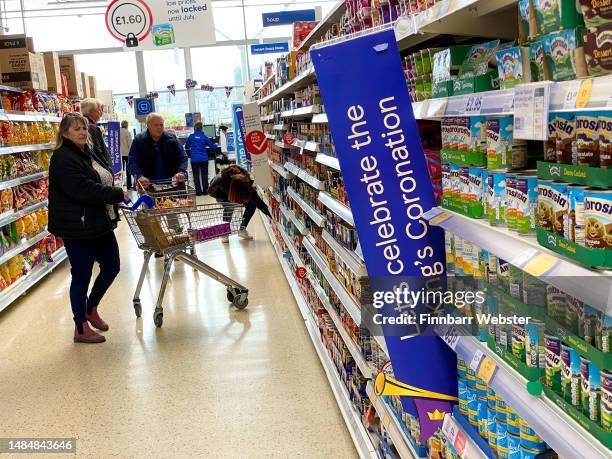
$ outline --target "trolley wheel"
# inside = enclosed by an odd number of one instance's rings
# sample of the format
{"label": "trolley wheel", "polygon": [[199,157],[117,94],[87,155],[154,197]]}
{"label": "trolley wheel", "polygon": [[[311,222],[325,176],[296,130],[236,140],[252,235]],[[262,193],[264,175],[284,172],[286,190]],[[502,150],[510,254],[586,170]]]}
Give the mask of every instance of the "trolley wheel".
{"label": "trolley wheel", "polygon": [[142,306],[140,300],[135,300],[133,301],[134,311],[137,318],[140,318],[142,314]]}
{"label": "trolley wheel", "polygon": [[237,309],[241,310],[245,309],[248,305],[248,294],[240,294],[235,296],[232,302],[232,303]]}
{"label": "trolley wheel", "polygon": [[233,287],[228,287],[227,290],[227,298],[228,302],[233,303],[236,296],[236,295],[234,292],[234,291]]}
{"label": "trolley wheel", "polygon": [[154,316],[154,322],[157,328],[161,328],[163,324],[163,313],[155,313]]}

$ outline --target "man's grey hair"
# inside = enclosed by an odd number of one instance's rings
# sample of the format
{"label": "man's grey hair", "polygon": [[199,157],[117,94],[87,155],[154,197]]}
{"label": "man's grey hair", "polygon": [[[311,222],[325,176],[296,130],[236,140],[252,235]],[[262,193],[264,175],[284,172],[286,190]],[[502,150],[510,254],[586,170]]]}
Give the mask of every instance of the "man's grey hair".
{"label": "man's grey hair", "polygon": [[97,109],[103,105],[102,101],[100,99],[94,98],[86,98],[81,101],[80,107],[81,105],[81,113],[86,116],[94,110]]}
{"label": "man's grey hair", "polygon": [[162,114],[155,112],[151,112],[153,113],[148,114],[146,118],[146,124],[148,127],[150,120],[152,120],[154,118],[162,118],[160,119],[164,120],[164,118]]}

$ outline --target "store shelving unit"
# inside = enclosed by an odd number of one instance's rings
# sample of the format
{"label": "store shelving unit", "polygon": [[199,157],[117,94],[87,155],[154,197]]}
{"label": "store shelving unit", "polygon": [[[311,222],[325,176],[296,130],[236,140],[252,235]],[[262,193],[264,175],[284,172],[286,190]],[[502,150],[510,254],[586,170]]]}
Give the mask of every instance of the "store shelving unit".
{"label": "store shelving unit", "polygon": [[51,233],[45,230],[36,235],[29,239],[27,239],[18,244],[17,245],[0,256],[0,265],[6,262],[15,256],[30,248],[41,241]]}
{"label": "store shelving unit", "polygon": [[34,181],[48,176],[48,171],[41,172],[22,177],[14,179],[3,181],[0,182],[0,190],[3,190]]}
{"label": "store shelving unit", "polygon": [[[305,224],[299,219],[297,217],[294,212],[283,205],[281,205],[280,208],[281,213],[291,222],[302,235],[308,235],[308,230]],[[291,246],[293,249],[293,242]]]}
{"label": "store shelving unit", "polygon": [[348,249],[338,242],[327,230],[323,230],[322,236],[325,241],[333,250],[336,255],[359,277],[367,276],[367,271],[364,262],[357,253]]}
{"label": "store shelving unit", "polygon": [[587,269],[566,258],[539,245],[535,237],[531,236],[521,236],[503,227],[491,227],[486,220],[472,219],[449,210],[438,207],[433,209],[424,215],[429,222],[463,238],[490,252],[514,265],[521,267],[530,262],[534,270],[531,274],[592,306],[604,311],[608,314],[612,314],[612,306],[609,299],[612,291],[612,271]]}
{"label": "store shelving unit", "polygon": [[28,291],[33,286],[59,266],[67,257],[66,252],[64,248],[61,248],[52,255],[53,262],[44,262],[1,292],[0,299],[0,312],[12,304],[17,299]]}
{"label": "store shelving unit", "polygon": [[7,155],[17,153],[34,151],[45,150],[50,150],[55,148],[55,143],[46,143],[44,144],[40,144],[28,145],[9,147],[0,147],[0,155]]}
{"label": "store shelving unit", "polygon": [[283,166],[276,163],[270,160],[269,161],[270,167],[276,172],[284,178],[286,179],[288,178],[290,174]]}
{"label": "store shelving unit", "polygon": [[268,140],[275,140],[276,138],[276,136],[275,135],[266,133],[265,135]]}
{"label": "store shelving unit", "polygon": [[321,107],[318,105],[312,105],[310,106],[302,107],[287,111],[281,113],[282,118],[307,118],[319,113],[321,111]]}
{"label": "store shelving unit", "polygon": [[302,198],[296,191],[290,187],[287,189],[287,193],[292,200],[299,206],[300,206],[305,213],[311,218],[316,225],[320,227],[324,226],[325,219],[318,211],[305,201]]}
{"label": "store shelving unit", "polygon": [[24,216],[36,211],[47,206],[49,201],[45,200],[44,201],[28,206],[18,211],[11,211],[0,214],[0,228],[15,221],[23,217]]}
{"label": "store shelving unit", "polygon": [[323,190],[325,187],[323,182],[315,177],[311,175],[306,171],[291,163],[287,162],[284,166],[285,169],[307,183],[311,186],[317,190]]}
{"label": "store shelving unit", "polygon": [[330,210],[340,217],[345,221],[354,227],[354,221],[351,209],[346,206],[342,203],[336,199],[330,194],[322,191],[318,196],[319,201],[324,205]]}
{"label": "store shelving unit", "polygon": [[[306,327],[315,349],[323,367],[339,407],[360,457],[373,459],[378,457],[368,433],[361,421],[360,416],[352,405],[348,392],[341,380],[334,364],[321,340],[319,330],[315,320],[309,309],[290,267],[285,259],[282,251],[277,243],[269,222],[265,218],[261,219],[267,231],[278,258],[305,322]],[[281,234],[284,232],[279,228]]]}
{"label": "store shelving unit", "polygon": [[327,114],[326,113],[322,113],[320,114],[314,115],[312,119],[312,123],[317,124],[323,124],[328,122]]}
{"label": "store shelving unit", "polygon": [[527,381],[494,352],[467,332],[458,327],[441,327],[436,330],[447,344],[467,362],[471,362],[476,370],[487,357],[495,363],[495,370],[488,385],[510,405],[514,408],[521,417],[562,457],[575,457],[579,451],[580,457],[591,458],[610,458],[610,451],[590,435],[580,424],[575,421],[552,401],[545,397],[532,395],[527,388]]}
{"label": "store shelving unit", "polygon": [[[466,419],[459,416],[463,416],[458,411],[457,406],[455,406],[452,413],[447,413],[444,419],[442,431],[451,445],[464,445],[463,457],[477,459],[496,459],[496,455],[494,455],[489,446],[487,441],[481,438],[476,431],[475,437],[468,433],[469,423],[466,427]],[[488,450],[486,453],[485,448]]]}
{"label": "store shelving unit", "polygon": [[317,162],[331,168],[336,170],[340,170],[339,160],[336,158],[325,154],[319,153],[316,157],[316,162]]}
{"label": "store shelving unit", "polygon": [[268,123],[274,120],[275,116],[275,115],[272,114],[272,115],[263,116],[260,118],[263,123]]}
{"label": "store shelving unit", "polygon": [[298,49],[298,50],[305,50],[317,41],[328,31],[332,24],[339,22],[341,17],[346,11],[346,5],[344,0],[339,0],[332,9],[319,23],[310,33],[306,38]]}
{"label": "store shelving unit", "polygon": [[294,79],[289,81],[268,96],[258,101],[260,106],[281,98],[287,95],[292,94],[296,91],[308,85],[314,81],[315,76],[314,67],[309,67]]}

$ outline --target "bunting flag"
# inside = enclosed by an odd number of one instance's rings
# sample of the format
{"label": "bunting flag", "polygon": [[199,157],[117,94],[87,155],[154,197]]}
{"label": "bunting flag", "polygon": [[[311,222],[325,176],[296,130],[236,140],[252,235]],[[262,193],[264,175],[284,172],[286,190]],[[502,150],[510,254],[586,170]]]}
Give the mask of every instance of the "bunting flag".
{"label": "bunting flag", "polygon": [[227,98],[229,98],[234,88],[231,86],[225,86],[225,93]]}
{"label": "bunting flag", "polygon": [[195,88],[197,85],[197,81],[190,79],[186,79],[185,84],[186,88],[189,89]]}
{"label": "bunting flag", "polygon": [[134,102],[134,96],[126,96],[125,98],[130,106],[131,107],[133,106]]}
{"label": "bunting flag", "polygon": [[173,84],[168,86],[167,87],[167,88],[172,95],[173,96],[177,95],[176,94],[176,89],[175,84]]}
{"label": "bunting flag", "polygon": [[214,91],[214,87],[213,86],[208,84],[205,84],[201,86],[201,90],[204,91],[208,92],[212,92]]}
{"label": "bunting flag", "polygon": [[159,96],[158,92],[149,92],[146,97],[148,99],[157,99]]}

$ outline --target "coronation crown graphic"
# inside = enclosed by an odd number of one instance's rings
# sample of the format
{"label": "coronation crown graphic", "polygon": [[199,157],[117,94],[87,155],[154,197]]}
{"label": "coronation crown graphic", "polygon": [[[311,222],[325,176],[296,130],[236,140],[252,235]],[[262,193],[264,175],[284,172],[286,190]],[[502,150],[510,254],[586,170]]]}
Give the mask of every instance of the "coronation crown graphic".
{"label": "coronation crown graphic", "polygon": [[427,414],[431,422],[432,421],[443,421],[446,413],[445,412],[441,412],[437,409],[432,413],[428,412]]}

